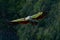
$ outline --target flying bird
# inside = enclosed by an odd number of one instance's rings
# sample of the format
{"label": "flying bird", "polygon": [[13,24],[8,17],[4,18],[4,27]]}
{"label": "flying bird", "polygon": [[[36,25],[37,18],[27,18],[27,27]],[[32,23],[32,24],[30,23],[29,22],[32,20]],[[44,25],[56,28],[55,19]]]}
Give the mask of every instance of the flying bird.
{"label": "flying bird", "polygon": [[27,17],[14,20],[10,21],[10,23],[17,24],[29,24],[29,23],[34,25],[38,24],[38,21],[37,20],[44,18],[45,15],[46,17],[46,13],[44,12],[38,12],[38,13],[31,16],[27,16]]}

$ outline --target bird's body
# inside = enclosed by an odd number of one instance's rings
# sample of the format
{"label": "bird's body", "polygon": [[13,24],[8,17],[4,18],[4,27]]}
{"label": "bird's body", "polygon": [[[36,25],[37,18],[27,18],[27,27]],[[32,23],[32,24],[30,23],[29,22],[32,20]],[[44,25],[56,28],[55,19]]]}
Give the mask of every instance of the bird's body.
{"label": "bird's body", "polygon": [[39,12],[36,14],[31,16],[27,16],[27,17],[14,20],[10,21],[11,23],[16,24],[14,23],[19,24],[26,24],[30,23],[33,24],[37,24],[38,23],[37,20],[40,19],[41,19],[46,15],[42,13],[44,12]]}
{"label": "bird's body", "polygon": [[31,20],[33,18],[30,16],[28,16],[24,19],[27,20]]}

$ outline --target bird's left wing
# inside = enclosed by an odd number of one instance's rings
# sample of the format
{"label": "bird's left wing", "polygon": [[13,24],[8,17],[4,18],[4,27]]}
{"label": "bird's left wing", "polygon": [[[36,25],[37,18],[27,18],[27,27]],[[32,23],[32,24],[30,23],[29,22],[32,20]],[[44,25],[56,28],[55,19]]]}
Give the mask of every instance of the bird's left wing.
{"label": "bird's left wing", "polygon": [[21,19],[18,19],[10,21],[11,22],[18,22],[25,21],[24,18],[19,18]]}
{"label": "bird's left wing", "polygon": [[25,18],[22,18],[18,19],[10,21],[11,23],[16,24],[25,24],[29,23],[29,21],[24,19]]}

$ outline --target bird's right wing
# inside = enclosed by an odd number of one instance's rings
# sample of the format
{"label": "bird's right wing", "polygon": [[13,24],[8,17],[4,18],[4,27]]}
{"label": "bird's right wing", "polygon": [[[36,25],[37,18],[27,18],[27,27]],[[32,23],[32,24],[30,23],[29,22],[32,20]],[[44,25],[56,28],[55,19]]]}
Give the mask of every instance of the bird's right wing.
{"label": "bird's right wing", "polygon": [[37,19],[35,20],[40,19],[44,16],[43,13],[43,12],[39,12],[36,14],[32,15],[32,19]]}

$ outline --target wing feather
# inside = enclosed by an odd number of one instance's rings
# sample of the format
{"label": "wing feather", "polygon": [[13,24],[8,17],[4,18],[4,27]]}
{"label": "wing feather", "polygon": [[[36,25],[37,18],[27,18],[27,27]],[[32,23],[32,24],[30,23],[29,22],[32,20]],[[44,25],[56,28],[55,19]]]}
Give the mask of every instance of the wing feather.
{"label": "wing feather", "polygon": [[37,14],[33,15],[32,14],[32,19],[40,19],[44,17],[44,13],[42,12],[38,12]]}
{"label": "wing feather", "polygon": [[10,21],[11,23],[16,24],[25,24],[29,23],[29,21],[24,19],[25,18],[20,18],[22,19],[18,19]]}

